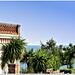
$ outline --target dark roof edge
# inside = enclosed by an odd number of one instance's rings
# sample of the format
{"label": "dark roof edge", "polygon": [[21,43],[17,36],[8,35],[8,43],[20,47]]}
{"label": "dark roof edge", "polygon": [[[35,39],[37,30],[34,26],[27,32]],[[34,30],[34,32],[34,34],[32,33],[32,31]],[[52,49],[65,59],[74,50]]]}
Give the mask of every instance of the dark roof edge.
{"label": "dark roof edge", "polygon": [[0,25],[13,25],[18,26],[16,25],[21,26],[20,24],[15,24],[5,23],[1,23],[0,21]]}

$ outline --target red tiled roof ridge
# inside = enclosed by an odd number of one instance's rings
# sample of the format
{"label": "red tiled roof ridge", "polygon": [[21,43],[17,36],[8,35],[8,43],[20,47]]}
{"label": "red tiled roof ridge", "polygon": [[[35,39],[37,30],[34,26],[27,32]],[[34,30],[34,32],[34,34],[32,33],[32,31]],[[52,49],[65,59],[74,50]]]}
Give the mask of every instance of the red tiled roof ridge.
{"label": "red tiled roof ridge", "polygon": [[16,26],[20,24],[15,24],[5,23],[1,23],[0,21],[0,25],[7,25]]}

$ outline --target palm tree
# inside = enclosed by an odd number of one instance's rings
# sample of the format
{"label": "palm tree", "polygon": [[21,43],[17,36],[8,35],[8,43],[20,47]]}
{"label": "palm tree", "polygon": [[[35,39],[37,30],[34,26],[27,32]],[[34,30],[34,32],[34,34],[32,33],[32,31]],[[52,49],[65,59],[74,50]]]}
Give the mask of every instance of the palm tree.
{"label": "palm tree", "polygon": [[2,70],[4,68],[7,63],[8,65],[8,62],[13,63],[14,63],[15,60],[17,60],[21,59],[23,51],[25,50],[25,47],[27,43],[23,41],[25,41],[25,39],[21,39],[20,37],[16,38],[13,38],[9,41],[11,42],[5,45],[3,45],[2,49],[2,53],[1,60],[1,62],[2,60],[1,65]]}
{"label": "palm tree", "polygon": [[49,51],[53,48],[54,48],[56,44],[55,40],[53,40],[53,38],[49,40],[45,43],[47,44],[43,44],[41,41],[41,49],[45,49],[45,50]]}
{"label": "palm tree", "polygon": [[34,70],[35,74],[36,73],[40,72],[38,73],[42,72],[45,72],[46,70],[47,62],[48,58],[46,50],[42,50],[38,49],[39,50],[34,53],[34,57],[32,59],[32,66]]}
{"label": "palm tree", "polygon": [[[64,61],[66,61],[67,67],[70,68],[70,69],[74,67],[72,66],[73,64],[73,58],[75,58],[75,45],[73,45],[70,43],[68,47],[64,48],[64,57],[65,57]],[[70,67],[68,67],[68,66],[69,66]]]}
{"label": "palm tree", "polygon": [[33,47],[32,49],[27,52],[27,51],[24,52],[23,57],[20,62],[28,64],[27,65],[27,69],[30,73],[31,69],[30,71],[31,66],[30,68],[31,63],[31,59],[33,56]]}

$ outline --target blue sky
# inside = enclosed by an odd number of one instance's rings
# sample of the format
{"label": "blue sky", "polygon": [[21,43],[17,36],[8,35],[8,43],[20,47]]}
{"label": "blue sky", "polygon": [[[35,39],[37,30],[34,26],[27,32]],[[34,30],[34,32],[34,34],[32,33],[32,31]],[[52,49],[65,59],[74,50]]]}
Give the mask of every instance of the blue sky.
{"label": "blue sky", "polygon": [[28,1],[19,2],[17,1],[12,1],[8,2],[10,1],[4,2],[5,1],[1,2],[0,0],[0,22],[7,23],[20,24],[21,26],[21,36],[27,40],[28,44],[40,44],[40,40],[41,41],[44,43],[48,40],[52,38],[52,36],[57,43],[58,44],[62,44],[66,45],[70,43],[71,43],[75,44],[75,2],[67,1],[62,1],[64,2],[60,1],[61,2],[57,1],[58,2],[52,1],[54,2],[50,1],[30,1],[32,2]]}

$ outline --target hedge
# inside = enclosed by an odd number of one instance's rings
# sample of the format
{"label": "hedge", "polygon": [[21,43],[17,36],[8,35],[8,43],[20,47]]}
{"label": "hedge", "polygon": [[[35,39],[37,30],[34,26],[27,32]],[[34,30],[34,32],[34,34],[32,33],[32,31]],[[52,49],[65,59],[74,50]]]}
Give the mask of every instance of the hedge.
{"label": "hedge", "polygon": [[66,75],[66,73],[70,73],[71,74],[73,72],[69,69],[61,69],[60,72],[64,72]]}
{"label": "hedge", "polygon": [[60,72],[64,72],[66,75],[66,73],[75,74],[75,69],[61,69]]}

